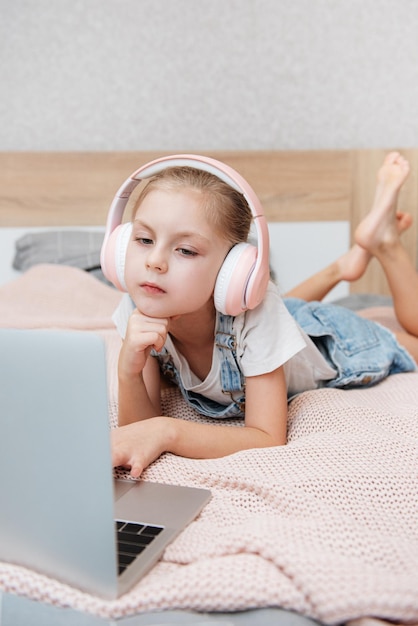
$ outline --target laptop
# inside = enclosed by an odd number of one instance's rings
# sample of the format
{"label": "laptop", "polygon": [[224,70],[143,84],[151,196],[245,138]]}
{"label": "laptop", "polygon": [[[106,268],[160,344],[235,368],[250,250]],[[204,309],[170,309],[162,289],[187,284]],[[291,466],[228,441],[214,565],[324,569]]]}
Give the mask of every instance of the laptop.
{"label": "laptop", "polygon": [[147,482],[115,479],[111,465],[105,348],[103,340],[94,333],[78,331],[0,329],[0,560],[23,566],[100,597],[113,599],[126,592],[156,563],[167,545],[196,517],[210,498],[210,490]]}

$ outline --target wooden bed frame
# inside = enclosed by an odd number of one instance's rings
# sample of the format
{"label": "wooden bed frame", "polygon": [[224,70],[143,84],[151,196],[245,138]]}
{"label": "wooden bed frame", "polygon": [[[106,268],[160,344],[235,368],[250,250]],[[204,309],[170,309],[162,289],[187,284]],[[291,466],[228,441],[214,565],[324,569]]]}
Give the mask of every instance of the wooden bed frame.
{"label": "wooden bed frame", "polygon": [[[105,221],[109,205],[115,192],[124,180],[141,165],[164,154],[155,152],[30,152],[2,152],[0,156],[0,227],[103,225]],[[268,151],[210,152],[203,153],[227,163],[239,171],[254,188],[262,202],[269,221],[349,221],[352,233],[360,219],[367,213],[372,203],[376,181],[376,173],[388,150],[373,150]],[[399,209],[413,213],[416,225],[418,219],[418,149],[400,150],[411,162],[411,174],[400,195]],[[359,281],[351,285],[351,292],[385,294],[389,293],[386,281],[378,265],[372,261],[366,275]],[[404,241],[413,261],[417,261],[417,230],[416,226],[404,234]]]}

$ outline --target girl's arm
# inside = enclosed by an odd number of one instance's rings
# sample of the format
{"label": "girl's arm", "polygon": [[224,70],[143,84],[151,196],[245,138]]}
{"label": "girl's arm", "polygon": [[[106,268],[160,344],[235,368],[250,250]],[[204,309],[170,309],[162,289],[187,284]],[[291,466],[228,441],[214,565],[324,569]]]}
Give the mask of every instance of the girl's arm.
{"label": "girl's arm", "polygon": [[150,357],[152,346],[159,350],[163,347],[166,338],[168,319],[154,319],[143,315],[136,309],[132,314],[128,323],[126,335],[119,355],[118,366],[119,406],[118,425],[123,426],[141,420],[160,415],[161,411],[160,398],[160,377],[158,364],[154,358]]}
{"label": "girl's arm", "polygon": [[224,425],[209,425],[170,417],[160,416],[113,430],[112,435],[112,451],[113,465],[131,467],[131,476],[138,477],[142,471],[163,453],[168,452],[184,457],[201,459],[222,457],[244,449],[267,447],[285,444],[287,427],[287,393],[283,367],[272,372],[246,379],[246,414],[244,427],[228,427]]}
{"label": "girl's arm", "polygon": [[160,387],[160,373],[158,363],[155,358],[149,357],[141,373],[128,373],[124,372],[119,359],[118,378],[118,425],[122,426],[153,417],[161,414]]}

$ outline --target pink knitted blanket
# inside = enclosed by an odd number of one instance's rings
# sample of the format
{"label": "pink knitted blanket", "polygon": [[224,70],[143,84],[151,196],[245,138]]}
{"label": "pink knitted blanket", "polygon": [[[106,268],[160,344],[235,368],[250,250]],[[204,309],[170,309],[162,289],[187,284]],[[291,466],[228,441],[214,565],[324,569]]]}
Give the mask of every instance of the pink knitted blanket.
{"label": "pink knitted blanket", "polygon": [[[0,563],[0,589],[109,618],[116,618],[139,612],[168,609],[185,609],[203,611],[231,611],[278,605],[331,624],[371,616],[397,622],[418,622],[418,373],[393,376],[373,388],[347,391],[325,389],[302,394],[290,403],[289,445],[271,449],[245,451],[217,460],[190,460],[165,454],[145,472],[143,479],[211,488],[213,497],[201,514],[166,550],[162,559],[134,589],[116,601],[104,601],[19,567]],[[116,361],[120,343],[109,319],[120,295],[78,269],[40,265],[0,290],[0,326],[46,326],[95,329],[107,339],[110,380],[110,419],[116,422]],[[168,390],[164,399],[166,412],[188,419],[201,419],[186,407],[175,390]],[[230,422],[224,427],[240,427],[238,422]]]}

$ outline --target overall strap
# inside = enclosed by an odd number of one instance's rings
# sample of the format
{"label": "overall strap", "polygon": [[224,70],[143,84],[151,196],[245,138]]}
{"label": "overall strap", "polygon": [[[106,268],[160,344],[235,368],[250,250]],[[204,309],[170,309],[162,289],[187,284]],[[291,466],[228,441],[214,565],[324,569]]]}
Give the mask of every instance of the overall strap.
{"label": "overall strap", "polygon": [[172,356],[165,347],[158,353],[154,350],[150,351],[152,355],[158,358],[160,368],[164,375],[170,378],[179,388],[186,402],[202,414],[214,418],[243,417],[245,412],[245,379],[239,368],[236,352],[236,338],[232,331],[234,317],[218,314],[217,319],[217,326],[215,334],[215,344],[220,353],[220,371],[222,392],[228,396],[229,405],[222,405],[199,394],[185,389],[182,383],[180,375],[174,364]]}
{"label": "overall strap", "polygon": [[242,373],[239,366],[236,351],[237,347],[235,334],[233,332],[233,327],[234,317],[229,315],[224,315],[219,312],[218,317],[217,329],[215,336],[215,342],[216,348],[221,352],[221,382],[223,393],[228,394],[233,402],[244,404],[242,399],[245,391],[245,378]]}

